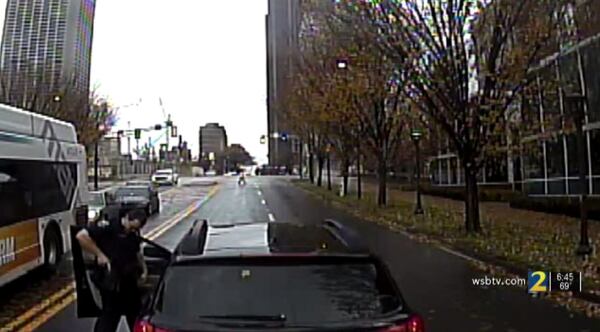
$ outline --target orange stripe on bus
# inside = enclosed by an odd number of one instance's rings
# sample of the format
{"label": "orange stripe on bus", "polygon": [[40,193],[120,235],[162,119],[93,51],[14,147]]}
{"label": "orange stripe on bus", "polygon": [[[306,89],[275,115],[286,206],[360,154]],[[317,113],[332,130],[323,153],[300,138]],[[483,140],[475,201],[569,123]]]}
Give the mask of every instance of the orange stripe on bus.
{"label": "orange stripe on bus", "polygon": [[23,221],[9,226],[0,227],[0,276],[22,265],[40,258],[41,254],[41,249],[39,243],[39,238],[38,223],[37,219]]}

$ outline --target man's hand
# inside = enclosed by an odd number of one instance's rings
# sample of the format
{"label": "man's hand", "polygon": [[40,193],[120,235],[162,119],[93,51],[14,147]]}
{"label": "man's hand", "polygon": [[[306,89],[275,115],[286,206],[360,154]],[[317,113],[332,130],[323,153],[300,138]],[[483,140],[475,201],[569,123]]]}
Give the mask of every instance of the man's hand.
{"label": "man's hand", "polygon": [[110,261],[106,255],[103,254],[105,253],[100,252],[100,253],[97,257],[97,261],[98,265],[105,267],[106,267],[109,272],[110,272],[111,268]]}

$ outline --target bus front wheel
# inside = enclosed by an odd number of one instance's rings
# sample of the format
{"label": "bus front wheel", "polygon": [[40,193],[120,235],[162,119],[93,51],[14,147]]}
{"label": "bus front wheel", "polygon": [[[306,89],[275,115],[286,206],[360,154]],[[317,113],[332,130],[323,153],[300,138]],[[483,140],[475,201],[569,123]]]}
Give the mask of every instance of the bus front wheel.
{"label": "bus front wheel", "polygon": [[43,244],[44,248],[44,268],[47,272],[51,273],[55,273],[57,271],[60,261],[62,253],[60,239],[55,227],[49,227],[46,231]]}

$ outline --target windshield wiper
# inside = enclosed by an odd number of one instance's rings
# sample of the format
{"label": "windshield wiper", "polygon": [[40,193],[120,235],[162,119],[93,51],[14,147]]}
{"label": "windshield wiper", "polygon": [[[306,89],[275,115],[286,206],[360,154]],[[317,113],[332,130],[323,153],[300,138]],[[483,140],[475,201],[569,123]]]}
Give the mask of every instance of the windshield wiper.
{"label": "windshield wiper", "polygon": [[278,315],[202,315],[198,318],[204,319],[227,320],[236,320],[262,322],[284,322],[287,318],[283,313]]}

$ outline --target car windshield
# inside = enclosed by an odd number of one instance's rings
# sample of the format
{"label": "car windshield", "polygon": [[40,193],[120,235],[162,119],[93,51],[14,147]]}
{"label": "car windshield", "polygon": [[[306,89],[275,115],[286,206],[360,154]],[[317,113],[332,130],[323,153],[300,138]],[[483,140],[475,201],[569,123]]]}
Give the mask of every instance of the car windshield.
{"label": "car windshield", "polygon": [[162,171],[157,171],[156,174],[159,175],[171,175],[173,172],[170,170],[160,170]]}
{"label": "car windshield", "polygon": [[175,266],[167,274],[158,305],[159,312],[157,319],[173,322],[183,322],[192,323],[207,317],[219,317],[225,320],[229,317],[284,317],[286,326],[320,324],[331,322],[344,322],[369,318],[380,315],[390,308],[384,304],[384,297],[377,284],[377,270],[373,264],[329,264],[327,265],[308,265],[246,266],[242,265],[214,266]]}
{"label": "car windshield", "polygon": [[146,197],[150,194],[149,193],[148,189],[145,187],[122,187],[124,188],[119,188],[116,192],[116,197],[121,198],[119,197],[135,196],[139,196]]}
{"label": "car windshield", "polygon": [[103,194],[104,193],[90,193],[90,201],[89,205],[92,206],[97,207],[105,205]]}

